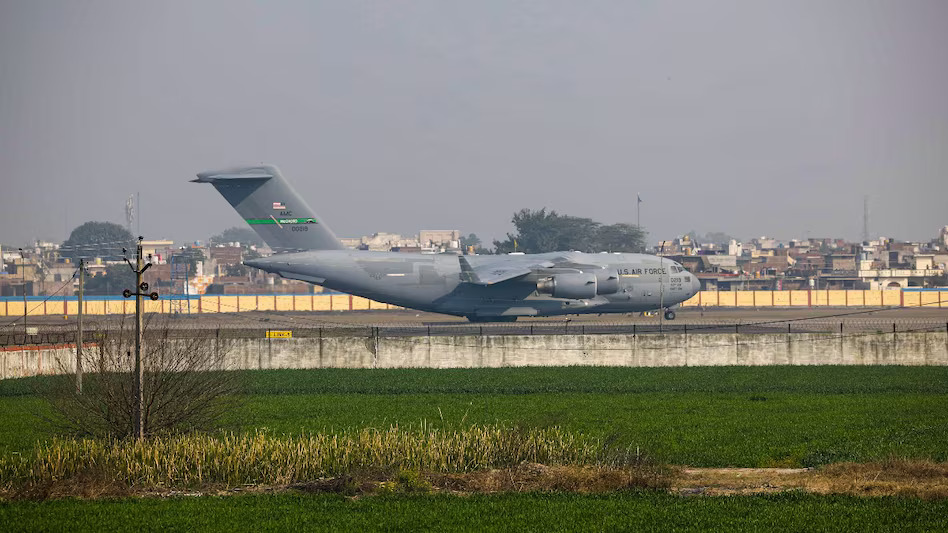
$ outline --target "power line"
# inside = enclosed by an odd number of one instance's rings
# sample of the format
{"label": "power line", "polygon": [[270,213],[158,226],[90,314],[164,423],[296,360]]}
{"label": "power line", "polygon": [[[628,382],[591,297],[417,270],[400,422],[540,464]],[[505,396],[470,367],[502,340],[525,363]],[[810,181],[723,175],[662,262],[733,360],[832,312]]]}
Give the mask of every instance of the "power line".
{"label": "power line", "polygon": [[[70,279],[64,282],[57,290],[50,294],[43,300],[31,309],[29,309],[28,313],[31,313],[47,302],[51,298],[63,290],[69,284],[75,279],[79,269],[77,268],[73,273]],[[16,320],[6,324],[0,325],[0,328],[10,327],[16,324]]]}

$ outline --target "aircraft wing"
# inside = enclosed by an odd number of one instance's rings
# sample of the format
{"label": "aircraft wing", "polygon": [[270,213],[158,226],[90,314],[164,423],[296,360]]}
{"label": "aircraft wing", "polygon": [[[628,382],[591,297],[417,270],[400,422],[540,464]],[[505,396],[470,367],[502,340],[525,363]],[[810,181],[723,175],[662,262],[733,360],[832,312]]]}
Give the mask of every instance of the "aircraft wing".
{"label": "aircraft wing", "polygon": [[474,266],[463,256],[459,256],[462,278],[465,282],[487,286],[521,277],[531,273],[536,269],[553,267],[554,263],[542,260],[531,263],[527,263],[503,259]]}

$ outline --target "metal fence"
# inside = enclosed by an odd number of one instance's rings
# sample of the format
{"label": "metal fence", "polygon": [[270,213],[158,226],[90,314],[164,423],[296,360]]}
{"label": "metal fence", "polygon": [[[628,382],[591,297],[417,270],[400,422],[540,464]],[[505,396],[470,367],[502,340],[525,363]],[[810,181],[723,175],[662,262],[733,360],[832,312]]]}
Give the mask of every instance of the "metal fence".
{"label": "metal fence", "polygon": [[[400,324],[365,326],[324,324],[317,326],[306,326],[283,324],[266,327],[212,327],[193,325],[145,329],[145,338],[189,338],[206,337],[222,339],[311,338],[341,338],[456,336],[598,335],[646,335],[663,334],[690,335],[733,333],[737,334],[822,333],[832,334],[909,332],[918,331],[948,331],[948,322],[938,319],[883,319],[879,318],[837,319],[816,318],[775,321],[741,322],[707,320],[686,322],[638,323],[569,322],[501,323],[472,324],[468,323]],[[41,346],[69,345],[76,343],[77,333],[75,327],[61,326],[40,327],[37,335],[26,335],[21,331],[0,332],[0,347]],[[84,329],[83,338],[85,342],[93,342],[104,334],[130,333],[134,330],[126,323],[123,327],[107,324]]]}

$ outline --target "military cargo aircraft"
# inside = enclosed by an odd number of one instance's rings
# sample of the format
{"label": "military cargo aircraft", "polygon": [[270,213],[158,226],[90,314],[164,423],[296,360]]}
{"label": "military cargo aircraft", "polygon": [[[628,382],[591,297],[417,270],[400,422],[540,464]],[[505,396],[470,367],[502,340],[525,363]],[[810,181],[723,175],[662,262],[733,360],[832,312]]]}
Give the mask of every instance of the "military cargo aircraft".
{"label": "military cargo aircraft", "polygon": [[513,321],[522,316],[549,316],[588,313],[625,313],[661,310],[669,320],[676,318],[674,309],[699,291],[699,280],[676,262],[654,255],[631,253],[586,253],[570,251],[534,254],[472,255],[383,252],[346,249],[330,229],[290,185],[275,166],[265,165],[203,172],[192,182],[212,184],[275,252],[273,256],[245,261],[246,265],[290,279],[305,281],[331,289],[412,309],[467,317],[471,322]]}

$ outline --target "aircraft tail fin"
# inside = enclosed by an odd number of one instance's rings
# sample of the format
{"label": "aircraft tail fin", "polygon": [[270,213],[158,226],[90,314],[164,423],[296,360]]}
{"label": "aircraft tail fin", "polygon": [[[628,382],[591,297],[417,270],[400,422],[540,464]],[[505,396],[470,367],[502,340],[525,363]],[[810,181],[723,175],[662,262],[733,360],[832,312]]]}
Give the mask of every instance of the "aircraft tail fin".
{"label": "aircraft tail fin", "polygon": [[242,167],[199,173],[193,183],[211,183],[240,215],[275,252],[341,249],[345,248],[329,227],[324,224],[281,174],[277,167],[270,165]]}

